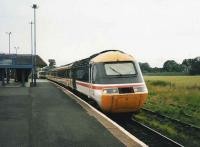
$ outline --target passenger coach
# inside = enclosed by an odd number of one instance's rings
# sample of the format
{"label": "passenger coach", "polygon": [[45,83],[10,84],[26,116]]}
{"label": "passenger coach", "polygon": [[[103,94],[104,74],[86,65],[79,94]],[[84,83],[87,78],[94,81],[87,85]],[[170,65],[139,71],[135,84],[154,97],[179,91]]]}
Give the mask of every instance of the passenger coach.
{"label": "passenger coach", "polygon": [[104,112],[135,112],[139,110],[143,105],[148,95],[148,91],[145,83],[138,63],[134,57],[123,52],[118,50],[107,50],[91,56],[85,59],[78,61],[53,69],[49,72],[48,79],[61,83],[77,91],[86,95],[90,98],[97,102],[97,103]]}

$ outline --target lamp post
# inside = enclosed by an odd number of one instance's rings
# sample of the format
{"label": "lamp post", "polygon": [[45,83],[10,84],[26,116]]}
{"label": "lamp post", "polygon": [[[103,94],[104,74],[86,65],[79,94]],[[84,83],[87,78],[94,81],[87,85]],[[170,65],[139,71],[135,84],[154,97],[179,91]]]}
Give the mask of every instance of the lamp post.
{"label": "lamp post", "polygon": [[19,50],[19,46],[15,47],[14,47],[16,51],[16,56],[17,54],[17,50]]}
{"label": "lamp post", "polygon": [[33,35],[32,31],[33,33],[32,28],[33,23],[32,20],[29,24],[31,25],[31,59],[32,69],[31,73],[32,71],[31,78],[31,86],[33,83],[33,76],[34,72],[33,65],[34,65],[33,60]]}
{"label": "lamp post", "polygon": [[34,3],[32,7],[34,10],[34,86],[36,86],[36,9],[39,7],[35,4]]}
{"label": "lamp post", "polygon": [[7,32],[5,33],[9,35],[9,55],[10,53],[10,40],[11,32]]}
{"label": "lamp post", "polygon": [[[10,79],[10,69],[8,67],[6,70],[7,83],[9,83]],[[11,32],[6,32],[7,35],[8,33],[9,39],[9,55],[10,53],[10,43],[11,41],[10,40]]]}

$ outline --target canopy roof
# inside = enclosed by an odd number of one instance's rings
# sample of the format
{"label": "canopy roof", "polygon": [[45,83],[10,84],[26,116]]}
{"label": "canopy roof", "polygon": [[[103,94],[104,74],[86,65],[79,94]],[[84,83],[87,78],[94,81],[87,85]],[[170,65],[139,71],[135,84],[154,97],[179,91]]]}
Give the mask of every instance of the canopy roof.
{"label": "canopy roof", "polygon": [[[32,55],[30,54],[0,54],[0,68],[32,68]],[[36,66],[39,67],[43,67],[47,65],[45,62],[40,56],[36,55]]]}

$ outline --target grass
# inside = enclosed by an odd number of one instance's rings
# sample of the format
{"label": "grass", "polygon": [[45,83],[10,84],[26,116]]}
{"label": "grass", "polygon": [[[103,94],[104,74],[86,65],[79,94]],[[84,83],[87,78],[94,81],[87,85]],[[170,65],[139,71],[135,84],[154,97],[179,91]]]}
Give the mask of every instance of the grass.
{"label": "grass", "polygon": [[[159,113],[179,120],[183,122],[189,123],[194,125],[200,127],[200,76],[144,76],[145,81],[149,92],[149,95],[144,107],[151,110]],[[181,130],[181,128],[176,128],[169,122],[163,122],[158,120],[158,119],[151,116],[147,116],[142,113],[140,113],[134,117],[137,119],[162,133],[186,146],[199,146],[200,141],[199,140],[199,134],[194,134],[194,132],[187,132],[187,129]]]}
{"label": "grass", "polygon": [[180,119],[180,120],[200,127],[200,76],[144,76],[149,92],[149,96],[147,101],[144,107],[168,116],[173,118]]}
{"label": "grass", "polygon": [[173,136],[177,136],[178,134],[178,133],[173,127],[173,126],[168,125],[170,124],[163,124],[158,121],[158,120],[151,118],[147,118],[145,115],[141,114],[139,115],[137,115],[135,116],[137,120],[139,120],[146,124],[148,124],[148,126],[152,126],[154,128],[158,128],[156,129],[166,131],[164,132]]}
{"label": "grass", "polygon": [[[171,123],[171,122],[164,119],[159,119],[155,116],[145,114],[142,110],[142,112],[136,115],[135,116],[134,118],[139,121],[151,127],[170,138],[177,141],[178,142],[186,146],[198,146],[199,144],[199,139],[195,137],[194,136],[193,134],[191,135],[192,132],[189,132],[182,129],[184,128],[177,128],[177,126]],[[190,142],[187,141],[190,140]]]}

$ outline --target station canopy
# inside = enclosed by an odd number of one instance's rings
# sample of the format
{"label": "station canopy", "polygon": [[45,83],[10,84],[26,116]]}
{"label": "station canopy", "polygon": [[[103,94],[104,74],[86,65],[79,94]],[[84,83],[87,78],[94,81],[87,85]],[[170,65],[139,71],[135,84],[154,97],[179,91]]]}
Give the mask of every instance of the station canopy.
{"label": "station canopy", "polygon": [[[32,55],[30,54],[0,54],[0,68],[31,68],[33,67],[32,60]],[[47,65],[44,61],[40,56],[36,55],[36,67],[40,67],[41,68],[45,66],[47,66]]]}

